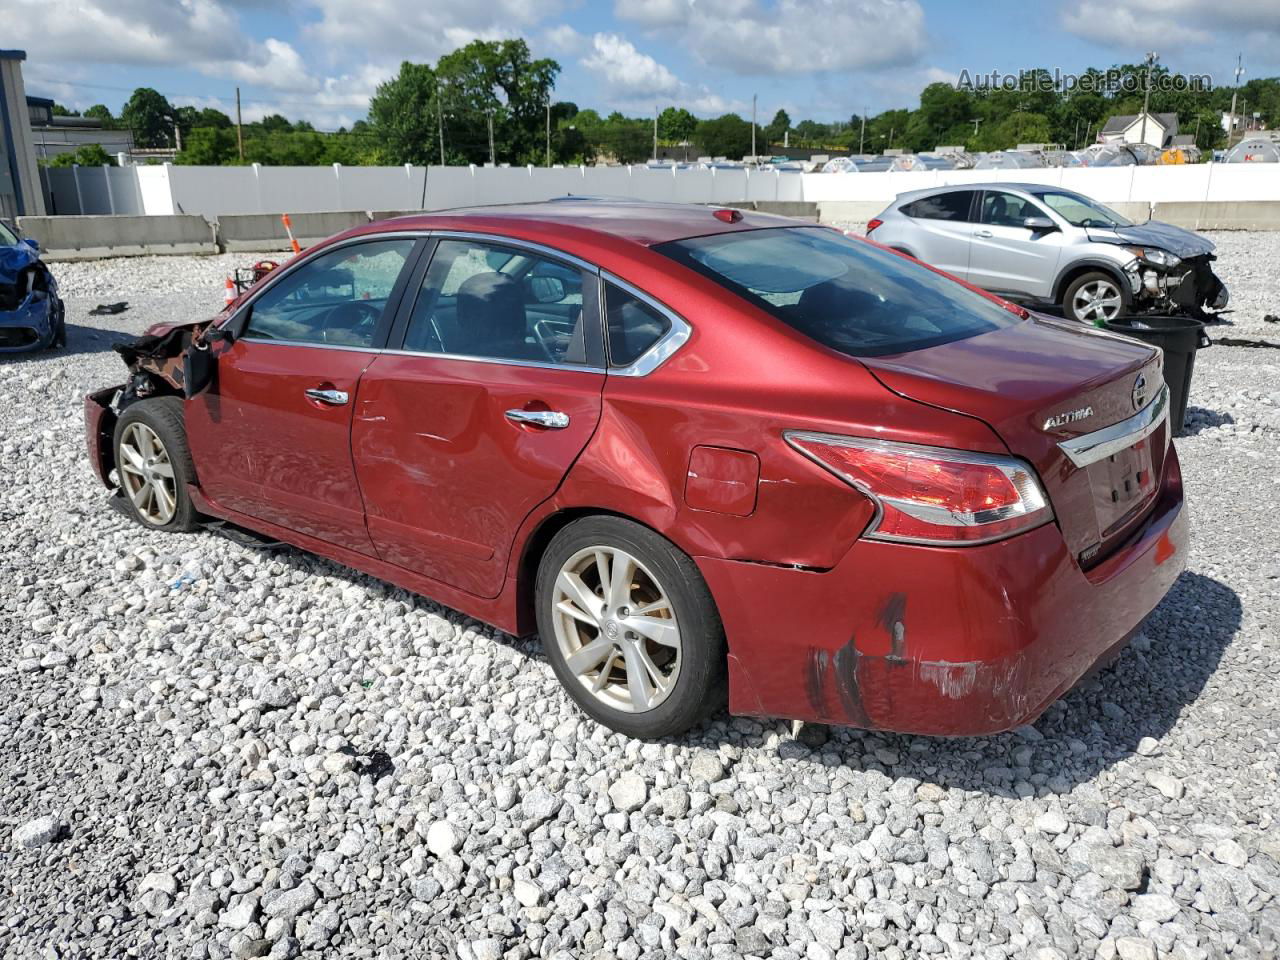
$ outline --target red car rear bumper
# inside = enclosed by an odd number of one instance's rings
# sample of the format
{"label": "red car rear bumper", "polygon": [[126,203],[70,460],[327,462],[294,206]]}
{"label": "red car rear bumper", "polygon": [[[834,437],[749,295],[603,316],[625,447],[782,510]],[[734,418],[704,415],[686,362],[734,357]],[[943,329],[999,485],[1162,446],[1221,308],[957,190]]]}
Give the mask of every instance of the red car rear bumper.
{"label": "red car rear bumper", "polygon": [[1082,571],[1054,523],[999,543],[968,548],[932,548],[859,540],[835,568],[821,573],[721,559],[697,558],[725,623],[730,649],[730,711],[737,714],[788,717],[827,723],[932,735],[982,735],[1003,731],[1032,721],[1097,665],[1119,650],[1171,587],[1185,564],[1188,534],[1178,460],[1171,449],[1161,495],[1145,527],[1128,544],[1093,569]]}

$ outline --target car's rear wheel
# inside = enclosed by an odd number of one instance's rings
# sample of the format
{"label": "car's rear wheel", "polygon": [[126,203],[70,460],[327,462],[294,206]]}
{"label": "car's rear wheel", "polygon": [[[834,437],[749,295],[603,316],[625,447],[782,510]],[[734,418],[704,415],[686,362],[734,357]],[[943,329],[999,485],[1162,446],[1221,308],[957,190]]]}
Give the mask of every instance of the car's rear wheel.
{"label": "car's rear wheel", "polygon": [[138,401],[126,408],[117,421],[114,436],[116,473],[128,511],[140,524],[150,528],[173,532],[187,531],[195,528],[198,515],[187,491],[187,484],[194,481],[195,473],[186,439],[183,417],[183,402],[179,397],[167,396]]}
{"label": "car's rear wheel", "polygon": [[724,630],[710,594],[695,564],[673,544],[641,525],[617,517],[588,517],[569,524],[554,537],[542,558],[537,575],[536,596],[538,626],[553,669],[571,697],[591,718],[621,733],[645,740],[680,734],[724,704],[727,687]]}
{"label": "car's rear wheel", "polygon": [[1115,319],[1127,312],[1129,306],[1127,293],[1115,278],[1103,271],[1089,271],[1075,278],[1066,288],[1063,295],[1063,311],[1067,317],[1081,322],[1097,324]]}

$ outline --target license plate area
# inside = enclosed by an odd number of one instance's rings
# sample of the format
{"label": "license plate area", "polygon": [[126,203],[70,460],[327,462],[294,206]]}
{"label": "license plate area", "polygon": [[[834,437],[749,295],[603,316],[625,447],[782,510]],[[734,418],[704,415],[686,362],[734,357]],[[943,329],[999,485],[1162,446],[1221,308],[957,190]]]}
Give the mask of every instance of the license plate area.
{"label": "license plate area", "polygon": [[1140,516],[1154,501],[1157,488],[1157,478],[1151,441],[1158,439],[1158,433],[1087,467],[1094,504],[1095,514],[1102,543],[1120,532]]}

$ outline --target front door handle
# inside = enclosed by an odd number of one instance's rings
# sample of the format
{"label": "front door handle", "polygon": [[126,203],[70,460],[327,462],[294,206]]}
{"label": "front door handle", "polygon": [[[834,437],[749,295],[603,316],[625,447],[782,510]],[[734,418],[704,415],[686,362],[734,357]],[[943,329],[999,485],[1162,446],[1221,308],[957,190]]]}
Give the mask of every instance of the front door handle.
{"label": "front door handle", "polygon": [[974,233],[974,237],[985,238],[991,238],[994,234],[988,230],[979,230]]}
{"label": "front door handle", "polygon": [[521,424],[528,424],[550,429],[564,429],[570,425],[570,418],[567,414],[557,411],[528,410],[522,409],[512,409],[505,412],[506,418],[514,423]]}
{"label": "front door handle", "polygon": [[345,405],[350,401],[348,392],[334,389],[308,388],[303,391],[307,398],[329,405]]}

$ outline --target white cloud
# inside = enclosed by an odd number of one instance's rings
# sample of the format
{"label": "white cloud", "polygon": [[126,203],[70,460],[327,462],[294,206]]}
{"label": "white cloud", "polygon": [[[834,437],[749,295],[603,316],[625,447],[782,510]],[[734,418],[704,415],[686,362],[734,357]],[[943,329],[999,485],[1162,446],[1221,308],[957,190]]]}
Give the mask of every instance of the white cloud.
{"label": "white cloud", "polygon": [[561,24],[544,30],[542,37],[542,44],[552,52],[561,55],[575,55],[581,53],[588,45],[588,39],[571,26],[567,24]]}
{"label": "white cloud", "polygon": [[616,97],[628,100],[649,97],[670,97],[679,91],[680,83],[676,76],[652,57],[639,51],[631,42],[616,34],[596,33],[592,39],[593,52],[581,60],[582,65],[605,83],[608,92]]}
{"label": "white cloud", "polygon": [[759,0],[665,0],[652,4],[634,0],[618,0],[614,7],[616,16],[661,30],[707,64],[747,75],[853,71],[914,62],[925,47],[924,14],[918,0],[779,0],[771,5]]}
{"label": "white cloud", "polygon": [[[1063,5],[1059,19],[1066,30],[1093,42],[1119,49],[1138,52],[1208,46],[1228,35],[1237,35],[1244,39],[1257,39],[1258,34],[1270,34],[1270,42],[1280,42],[1280,4],[1273,0],[1218,0],[1210,5],[1200,0],[1131,0],[1121,7],[1098,0],[1086,0]],[[1098,30],[1099,23],[1107,23],[1106,30]]]}
{"label": "white cloud", "polygon": [[695,0],[615,0],[614,13],[617,18],[634,22],[646,27],[659,27],[680,25],[688,20]]}
{"label": "white cloud", "polygon": [[492,40],[521,36],[562,10],[562,0],[359,0],[297,0],[320,18],[305,28],[306,36],[327,50],[335,62],[350,56],[350,50],[359,50],[363,56],[375,59],[386,57],[418,61],[432,60],[476,39]]}

